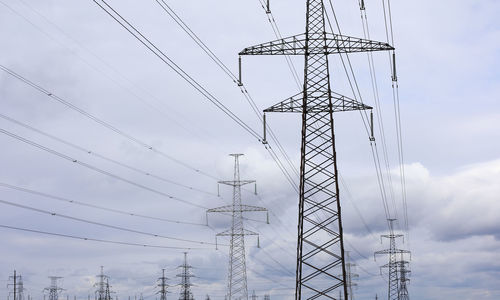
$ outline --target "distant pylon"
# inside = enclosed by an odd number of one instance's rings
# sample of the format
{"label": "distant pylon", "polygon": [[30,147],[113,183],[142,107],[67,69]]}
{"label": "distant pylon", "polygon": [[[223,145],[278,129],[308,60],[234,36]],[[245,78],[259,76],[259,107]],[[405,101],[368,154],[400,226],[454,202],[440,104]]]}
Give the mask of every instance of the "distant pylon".
{"label": "distant pylon", "polygon": [[109,285],[109,276],[105,275],[103,270],[103,266],[100,267],[101,271],[100,274],[95,276],[98,278],[98,282],[94,284],[94,287],[98,287],[95,293],[95,298],[98,300],[111,300],[111,293]]}
{"label": "distant pylon", "polygon": [[353,272],[355,272],[354,267],[355,269],[356,264],[351,262],[349,251],[345,251],[346,261],[346,279],[347,283],[348,293],[349,300],[354,300],[354,295],[353,290],[357,285],[357,283],[354,283],[354,279],[358,278],[360,276],[357,274]]}
{"label": "distant pylon", "polygon": [[187,262],[187,252],[184,252],[184,263],[180,266],[178,267],[181,269],[181,273],[176,275],[176,276],[181,278],[181,282],[180,284],[181,288],[179,300],[194,300],[193,293],[192,295],[191,288],[192,284],[191,283],[190,278],[195,277],[191,273],[190,269],[192,269],[192,265],[191,267]]}
{"label": "distant pylon", "polygon": [[23,276],[19,275],[17,287],[17,299],[15,300],[24,300],[24,292],[25,290],[22,277]]}
{"label": "distant pylon", "polygon": [[305,299],[338,299],[338,289],[344,294],[344,299],[348,300],[345,264],[343,233],[340,202],[334,128],[334,113],[347,111],[366,110],[372,108],[356,100],[336,93],[331,90],[329,54],[391,50],[395,49],[388,44],[336,34],[328,31],[326,24],[326,8],[323,0],[306,0],[306,28],[304,33],[245,48],[238,55],[299,55],[304,57],[304,75],[303,90],[289,98],[263,111],[300,113],[302,118],[301,135],[301,156],[299,194],[296,287],[296,300]]}
{"label": "distant pylon", "polygon": [[409,295],[407,287],[407,282],[410,282],[409,275],[411,271],[408,269],[409,262],[402,259],[398,262],[399,270],[399,300],[409,300]]}
{"label": "distant pylon", "polygon": [[389,231],[390,231],[388,235],[381,235],[381,238],[388,238],[390,242],[390,247],[387,249],[375,252],[374,256],[383,254],[389,256],[389,262],[380,268],[388,268],[389,272],[388,291],[388,300],[399,300],[399,285],[400,285],[398,273],[398,264],[397,255],[411,254],[409,250],[396,249],[396,238],[403,237],[403,234],[394,234],[394,223],[397,219],[388,219],[389,227]]}
{"label": "distant pylon", "polygon": [[166,294],[167,296],[167,289],[168,287],[167,282],[168,278],[166,277],[165,276],[165,269],[162,269],[162,276],[158,278],[157,283],[158,281],[158,285],[157,286],[161,289],[156,293],[159,294],[160,294],[160,300],[165,300],[167,299]]}
{"label": "distant pylon", "polygon": [[251,300],[257,300],[258,297],[257,296],[255,293],[255,290],[253,290],[251,298]]}
{"label": "distant pylon", "polygon": [[51,284],[50,286],[45,288],[44,291],[48,293],[48,300],[58,300],[59,298],[59,294],[65,289],[58,287],[57,283],[58,279],[60,279],[63,277],[51,276],[50,275]]}
{"label": "distant pylon", "polygon": [[270,300],[270,295],[264,295],[264,300]]}
{"label": "distant pylon", "polygon": [[246,270],[245,249],[244,235],[258,235],[258,233],[244,229],[243,222],[243,212],[267,212],[266,208],[242,204],[241,193],[241,186],[256,182],[253,180],[240,180],[239,157],[244,154],[230,154],[235,159],[234,168],[234,179],[231,181],[219,181],[220,184],[228,185],[233,187],[233,204],[208,210],[207,213],[232,213],[232,224],[231,229],[225,231],[217,234],[216,236],[230,236],[230,241],[228,283],[227,300],[248,300],[248,294]]}
{"label": "distant pylon", "polygon": [[24,289],[22,281],[22,276],[17,274],[16,270],[14,270],[13,276],[9,276],[9,282],[13,281],[6,286],[8,287],[12,287],[12,291],[9,291],[9,298],[11,294],[12,296],[13,294],[14,300],[23,300],[23,295]]}

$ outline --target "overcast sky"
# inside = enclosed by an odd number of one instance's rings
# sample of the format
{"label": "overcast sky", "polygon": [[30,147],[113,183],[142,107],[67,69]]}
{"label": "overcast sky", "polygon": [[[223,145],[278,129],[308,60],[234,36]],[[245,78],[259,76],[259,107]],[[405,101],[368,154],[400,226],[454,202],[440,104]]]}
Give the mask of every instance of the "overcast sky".
{"label": "overcast sky", "polygon": [[[248,287],[258,295],[270,294],[272,299],[293,299],[295,282],[297,209],[298,197],[265,147],[206,99],[116,23],[91,0],[0,0],[0,64],[156,150],[154,151],[101,125],[0,70],[0,225],[120,242],[187,248],[195,276],[193,291],[196,299],[223,299],[226,289],[228,253],[227,240],[220,239],[216,251],[215,234],[230,227],[230,219],[223,215],[210,215],[206,226],[205,209],[231,203],[232,190],[221,185],[218,198],[217,180],[232,180],[233,161],[228,153],[245,153],[241,160],[242,178],[257,180],[258,197],[250,186],[242,193],[245,204],[265,206],[270,210],[270,224],[265,224],[264,214],[249,214],[244,226],[260,233],[260,249],[254,236],[246,238]],[[500,2],[494,0],[391,1],[399,80],[410,232],[397,246],[412,251],[410,293],[411,299],[500,299],[500,99],[500,21]],[[22,275],[27,294],[42,300],[42,289],[50,284],[48,276],[62,276],[63,295],[84,299],[93,294],[99,267],[103,267],[117,296],[123,299],[143,293],[145,299],[155,299],[155,282],[164,267],[170,280],[169,298],[178,298],[178,273],[185,249],[163,249],[101,243],[0,228],[0,300],[8,297],[7,281],[15,268]],[[347,246],[359,276],[355,299],[384,298],[387,292],[386,275],[379,276],[379,268],[388,258],[373,259],[373,252],[388,247],[387,240],[382,245],[378,236],[388,232],[368,138],[358,113],[336,114],[337,162],[345,184],[340,186]],[[109,4],[147,36],[160,49],[260,135],[261,124],[238,88],[153,0],[109,0]],[[237,72],[237,53],[245,47],[275,39],[266,15],[257,0],[166,1],[233,72]],[[299,92],[284,57],[243,57],[243,80],[260,111]],[[404,228],[390,72],[387,53],[374,53],[382,109],[374,113],[384,122],[391,177],[394,183],[394,210]],[[300,116],[289,114],[268,114],[269,123],[296,168],[300,163]],[[304,32],[305,0],[271,0],[273,14],[284,37]],[[343,34],[363,37],[358,1],[333,1]],[[365,103],[375,106],[366,54],[350,56]],[[382,1],[365,1],[372,39],[385,41]],[[124,232],[6,204],[13,203],[63,215],[201,243],[194,243]],[[338,56],[331,56],[332,87],[336,92],[353,96]],[[12,186],[94,205],[182,223],[129,216],[16,190]],[[66,159],[6,135],[6,131],[65,155]],[[303,58],[293,57],[292,61],[302,78]],[[17,124],[13,120],[57,137],[59,141]]]}

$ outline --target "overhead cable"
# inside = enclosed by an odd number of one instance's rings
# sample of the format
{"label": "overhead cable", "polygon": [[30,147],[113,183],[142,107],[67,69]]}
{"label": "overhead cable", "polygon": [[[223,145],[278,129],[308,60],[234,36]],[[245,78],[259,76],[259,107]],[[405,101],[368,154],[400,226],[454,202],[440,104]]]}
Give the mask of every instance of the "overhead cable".
{"label": "overhead cable", "polygon": [[92,0],[97,5],[142,44],[190,85],[225,114],[251,135],[259,141],[262,140],[259,134],[247,124],[204,87],[190,75],[186,72],[136,28],[122,16],[111,6],[105,0]]}
{"label": "overhead cable", "polygon": [[0,224],[0,228],[27,232],[54,236],[67,238],[87,241],[91,241],[103,243],[122,245],[143,247],[146,248],[174,249],[187,250],[209,249],[213,250],[213,248],[200,248],[184,247],[166,246],[158,245],[144,244],[129,242],[118,241],[102,239],[93,238],[59,233],[56,233],[27,228],[24,228],[6,225]]}
{"label": "overhead cable", "polygon": [[170,160],[191,170],[216,180],[218,179],[214,176],[204,172],[199,169],[179,160],[164,152],[155,148],[139,139],[123,131],[103,120],[93,115],[68,101],[62,98],[47,90],[41,86],[33,82],[10,69],[0,64],[0,69],[8,74],[51,98],[52,99],[74,110],[97,123],[105,127],[121,136],[126,138],[131,141],[161,156]]}

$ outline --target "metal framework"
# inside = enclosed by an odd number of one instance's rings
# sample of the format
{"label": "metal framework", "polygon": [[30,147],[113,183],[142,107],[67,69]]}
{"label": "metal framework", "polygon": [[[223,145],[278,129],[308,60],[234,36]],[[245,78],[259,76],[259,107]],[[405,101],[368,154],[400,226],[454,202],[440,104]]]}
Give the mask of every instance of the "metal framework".
{"label": "metal framework", "polygon": [[109,280],[109,276],[105,275],[103,269],[103,265],[99,268],[101,269],[100,274],[95,276],[98,278],[98,282],[93,285],[98,288],[95,292],[95,299],[100,300],[112,300],[111,294],[113,293],[110,289]]}
{"label": "metal framework", "polygon": [[165,276],[165,269],[162,269],[162,276],[157,279],[158,284],[156,285],[161,289],[156,293],[159,294],[160,294],[160,300],[165,300],[167,299],[166,294],[167,296],[167,289],[168,287],[167,282],[168,278],[166,277]]}
{"label": "metal framework", "polygon": [[192,266],[190,266],[187,262],[187,252],[184,252],[184,263],[180,266],[178,267],[181,269],[181,273],[176,275],[176,276],[181,278],[181,284],[180,282],[181,290],[179,300],[194,300],[193,293],[192,295],[191,288],[192,284],[190,279],[195,276],[191,273]]}
{"label": "metal framework", "polygon": [[402,260],[398,262],[399,268],[399,272],[400,276],[399,281],[399,300],[409,300],[409,295],[407,287],[407,283],[410,281],[409,276],[411,272],[408,267],[410,262]]}
{"label": "metal framework", "polygon": [[359,274],[354,273],[354,269],[356,266],[356,264],[351,262],[349,251],[345,251],[346,261],[346,275],[347,285],[346,283],[348,290],[349,300],[354,300],[354,297],[353,288],[357,287],[357,283],[354,282],[355,279],[359,278]]}
{"label": "metal framework", "polygon": [[45,291],[43,292],[48,292],[48,300],[58,300],[59,298],[59,294],[65,289],[58,287],[57,283],[58,279],[60,279],[63,277],[51,276],[50,275],[51,285],[43,290]]}
{"label": "metal framework", "polygon": [[377,255],[388,255],[389,259],[389,262],[380,268],[387,268],[389,273],[388,288],[388,300],[400,300],[400,287],[399,272],[398,270],[401,265],[401,261],[398,261],[398,254],[402,256],[405,254],[410,254],[410,251],[396,248],[396,239],[404,236],[403,234],[394,234],[394,223],[397,219],[388,219],[390,233],[387,235],[381,235],[381,239],[385,238],[389,239],[390,243],[389,249],[374,252],[374,258]]}
{"label": "metal framework", "polygon": [[12,287],[12,291],[9,291],[9,299],[11,294],[12,296],[13,294],[13,299],[16,300],[24,300],[24,292],[25,290],[23,284],[22,276],[17,274],[16,270],[14,270],[14,272],[13,276],[9,276],[9,283],[12,279],[13,284],[7,284],[8,288]]}
{"label": "metal framework", "polygon": [[247,235],[254,235],[258,236],[258,233],[245,229],[243,223],[243,212],[267,212],[266,208],[242,204],[241,193],[241,187],[248,184],[255,183],[255,180],[240,180],[239,157],[244,154],[229,154],[235,159],[234,168],[234,176],[232,181],[219,181],[220,184],[228,185],[233,187],[233,200],[232,205],[224,206],[208,210],[207,213],[231,213],[232,217],[232,224],[231,229],[225,231],[217,234],[216,236],[230,236],[230,242],[229,264],[228,277],[228,285],[227,300],[231,300],[235,299],[242,300],[248,300],[248,294],[246,270],[245,247],[244,237]]}
{"label": "metal framework", "polygon": [[306,0],[306,33],[246,48],[238,54],[243,55],[303,55],[305,60],[303,92],[265,110],[263,112],[296,112],[302,114],[301,158],[299,196],[298,241],[297,250],[296,291],[295,299],[338,299],[340,290],[344,299],[348,300],[341,214],[337,176],[337,164],[334,135],[334,112],[372,109],[371,107],[331,91],[328,55],[343,53],[394,50],[389,44],[335,34],[326,32],[325,21],[325,8],[323,0]]}

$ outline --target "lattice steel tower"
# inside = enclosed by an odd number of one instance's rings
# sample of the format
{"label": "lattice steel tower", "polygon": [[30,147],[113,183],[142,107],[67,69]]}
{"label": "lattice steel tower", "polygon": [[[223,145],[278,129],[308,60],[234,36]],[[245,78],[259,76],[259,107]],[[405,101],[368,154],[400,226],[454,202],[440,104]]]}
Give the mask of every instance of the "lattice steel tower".
{"label": "lattice steel tower", "polygon": [[156,285],[161,289],[156,293],[159,294],[160,294],[160,300],[165,300],[167,299],[166,294],[167,296],[167,289],[168,287],[167,282],[168,278],[166,277],[165,276],[165,269],[162,269],[162,276],[157,279],[158,284]]}
{"label": "lattice steel tower", "polygon": [[193,295],[191,291],[191,287],[192,285],[190,279],[195,276],[191,274],[192,265],[191,267],[187,262],[187,252],[184,252],[184,263],[180,266],[178,267],[181,269],[181,273],[176,275],[176,276],[181,278],[181,284],[180,282],[181,290],[179,300],[192,300],[194,299]]}
{"label": "lattice steel tower", "polygon": [[354,297],[353,288],[357,287],[357,283],[354,282],[355,279],[359,278],[358,274],[354,273],[354,269],[356,266],[356,264],[352,262],[350,258],[349,251],[345,251],[346,263],[346,277],[349,299],[347,300],[354,300]]}
{"label": "lattice steel tower", "polygon": [[58,300],[59,296],[59,294],[65,289],[58,287],[57,283],[58,279],[60,279],[63,277],[51,276],[50,275],[51,285],[43,290],[45,291],[43,292],[48,292],[48,300]]}
{"label": "lattice steel tower", "polygon": [[225,231],[217,234],[216,236],[230,236],[230,242],[229,264],[228,279],[228,285],[227,300],[231,300],[235,299],[242,300],[248,300],[248,294],[246,270],[245,249],[244,237],[247,235],[257,235],[259,234],[243,228],[243,212],[258,212],[267,211],[267,209],[261,207],[246,205],[242,205],[241,192],[241,187],[248,184],[256,182],[253,180],[240,180],[239,157],[244,154],[229,154],[235,158],[234,171],[234,179],[231,181],[219,181],[220,184],[228,185],[233,187],[233,204],[208,210],[207,213],[232,213],[232,224],[231,229]]}
{"label": "lattice steel tower", "polygon": [[94,287],[97,287],[95,294],[97,300],[111,300],[111,293],[109,283],[109,277],[103,273],[103,266],[100,266],[101,270],[100,274],[95,276],[98,278],[98,282],[94,284]]}
{"label": "lattice steel tower", "polygon": [[374,256],[379,255],[388,255],[389,259],[389,262],[380,268],[386,268],[389,270],[388,291],[388,300],[400,300],[399,292],[400,288],[399,274],[398,267],[401,265],[397,258],[398,254],[402,255],[406,254],[410,254],[410,251],[396,248],[396,239],[404,236],[403,234],[394,234],[394,223],[397,219],[388,219],[389,227],[389,231],[390,231],[388,235],[381,235],[381,238],[388,238],[390,242],[389,250],[387,249],[375,252]]}
{"label": "lattice steel tower", "polygon": [[263,112],[293,112],[302,114],[301,160],[300,175],[296,285],[296,299],[338,299],[339,289],[343,293],[344,299],[348,299],[344,253],[343,233],[337,176],[337,164],[334,135],[334,112],[364,110],[372,108],[345,96],[336,93],[331,90],[328,55],[341,53],[394,50],[389,44],[328,33],[325,26],[325,7],[322,0],[307,0],[306,5],[306,33],[301,34],[250,47],[241,51],[239,55],[301,55],[305,57],[304,80],[303,91],[282,102],[267,109]]}
{"label": "lattice steel tower", "polygon": [[409,263],[410,262],[402,260],[398,262],[399,270],[399,300],[409,300],[409,295],[407,287],[407,283],[410,281],[409,276],[411,272],[408,267]]}

